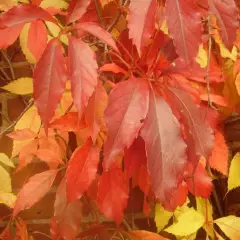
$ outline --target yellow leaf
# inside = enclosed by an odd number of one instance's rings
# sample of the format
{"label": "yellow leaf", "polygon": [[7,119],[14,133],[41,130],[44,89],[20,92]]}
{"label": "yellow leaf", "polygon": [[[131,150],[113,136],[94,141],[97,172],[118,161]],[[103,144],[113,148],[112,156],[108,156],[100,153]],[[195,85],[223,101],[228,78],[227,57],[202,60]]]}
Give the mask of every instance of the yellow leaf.
{"label": "yellow leaf", "polygon": [[9,174],[1,165],[0,167],[0,191],[5,192],[12,192],[11,181],[11,179]]}
{"label": "yellow leaf", "polygon": [[228,191],[229,191],[240,186],[240,176],[239,172],[240,166],[240,153],[237,153],[234,157],[231,162],[230,170],[229,170],[228,187]]}
{"label": "yellow leaf", "polygon": [[14,81],[13,81],[7,85],[1,88],[5,90],[6,90],[12,93],[20,95],[24,95],[33,93],[33,79],[31,78],[26,77],[24,78],[20,78]]}
{"label": "yellow leaf", "polygon": [[[61,30],[60,27],[55,24],[51,22],[46,21],[45,23],[49,31],[53,37],[58,37],[59,34]],[[68,45],[68,39],[66,35],[61,35],[60,40],[62,42],[67,45]],[[61,26],[63,26],[60,23],[58,24]]]}
{"label": "yellow leaf", "polygon": [[190,208],[188,206],[189,202],[190,202],[188,198],[187,199],[183,206],[179,207],[178,206],[174,212],[174,218],[178,219],[181,215],[189,211]]}
{"label": "yellow leaf", "polygon": [[212,215],[213,213],[213,211],[212,206],[208,199],[204,199],[199,197],[196,197],[197,209],[198,212],[202,214],[205,220],[204,226],[203,227],[207,233],[211,238],[214,238],[213,219]]}
{"label": "yellow leaf", "polygon": [[184,213],[179,217],[177,222],[166,229],[163,231],[173,234],[177,236],[188,236],[193,234],[197,232],[199,228],[200,228],[203,226],[204,222],[204,217],[199,213],[192,208],[188,211]]}
{"label": "yellow leaf", "polygon": [[18,5],[17,4],[17,0],[0,0],[0,10],[2,11],[6,11],[14,6]]}
{"label": "yellow leaf", "polygon": [[68,7],[68,3],[63,0],[43,0],[40,5],[40,7],[44,8],[48,8],[63,9],[67,9]]}
{"label": "yellow leaf", "polygon": [[15,167],[13,163],[5,153],[0,153],[0,162],[6,165],[7,166],[15,168],[13,167]]}
{"label": "yellow leaf", "polygon": [[30,23],[26,23],[28,24],[25,24],[19,38],[20,40],[20,44],[22,51],[23,52],[25,56],[27,61],[32,64],[35,64],[36,63],[36,59],[33,55],[28,48],[28,34],[30,26]]}
{"label": "yellow leaf", "polygon": [[16,200],[16,196],[12,193],[0,192],[0,203],[3,204],[7,205],[8,207],[13,208]]}
{"label": "yellow leaf", "polygon": [[240,94],[240,73],[238,73],[236,77],[235,84],[238,94],[239,96]]}
{"label": "yellow leaf", "polygon": [[[20,130],[25,128],[29,128],[32,132],[37,133],[38,133],[39,129],[41,125],[41,121],[39,116],[37,112],[37,110],[35,106],[32,106],[31,108],[26,111],[22,117],[17,123],[14,129],[15,130]],[[25,140],[23,141],[13,141],[13,145],[12,156],[13,157],[17,156],[22,147],[31,141],[32,140]]]}
{"label": "yellow leaf", "polygon": [[214,221],[219,227],[226,235],[228,237],[232,240],[239,240],[240,238],[240,218],[237,217],[232,215],[229,215],[229,216],[221,218],[218,219]]}
{"label": "yellow leaf", "polygon": [[160,28],[160,30],[164,32],[164,34],[168,35],[168,28],[167,23],[165,18]]}
{"label": "yellow leaf", "polygon": [[202,43],[199,47],[199,51],[198,54],[196,58],[196,62],[200,64],[199,65],[202,67],[200,68],[206,68],[208,63],[208,58],[206,50],[203,48],[203,44]]}
{"label": "yellow leaf", "polygon": [[161,204],[157,203],[155,207],[155,220],[154,218],[157,228],[158,232],[162,231],[163,228],[168,224],[169,220],[173,215],[173,212],[166,211],[162,206]]}

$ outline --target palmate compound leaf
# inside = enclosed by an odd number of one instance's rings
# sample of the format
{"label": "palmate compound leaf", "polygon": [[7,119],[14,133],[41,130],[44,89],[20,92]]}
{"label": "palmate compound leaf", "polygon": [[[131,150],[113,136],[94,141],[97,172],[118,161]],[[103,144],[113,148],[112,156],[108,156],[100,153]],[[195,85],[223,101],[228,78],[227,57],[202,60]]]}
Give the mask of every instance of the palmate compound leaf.
{"label": "palmate compound leaf", "polygon": [[154,32],[155,28],[155,15],[157,7],[157,1],[155,0],[148,0],[142,1],[136,0],[132,0],[130,1],[129,10],[130,10],[128,18],[128,22],[129,34],[130,38],[132,38],[134,44],[136,45],[139,55],[141,55],[142,51],[142,49],[147,42],[151,37]]}
{"label": "palmate compound leaf", "polygon": [[[168,206],[173,193],[183,181],[183,171],[186,164],[186,146],[181,135],[181,130],[180,125],[171,110],[169,106],[161,96],[156,92],[153,89],[150,94],[149,107],[148,113],[141,132],[141,135],[145,142],[148,166],[152,187],[156,197],[163,205]],[[174,151],[171,149],[174,145]]]}
{"label": "palmate compound leaf", "polygon": [[183,0],[185,1],[177,0],[166,0],[166,19],[168,28],[171,35],[172,35],[174,44],[176,48],[176,51],[180,58],[182,58],[187,65],[190,65],[192,61],[198,54],[199,47],[201,43],[201,15],[197,8],[195,5],[194,1],[190,0]]}
{"label": "palmate compound leaf", "polygon": [[20,4],[17,6],[15,6],[0,16],[0,27],[14,27],[37,20],[42,19],[40,20],[50,21],[56,23],[56,21],[48,12],[41,8],[33,4]]}
{"label": "palmate compound leaf", "polygon": [[15,216],[21,211],[25,209],[27,209],[31,207],[36,203],[43,197],[44,197],[51,187],[54,181],[57,174],[58,170],[47,170],[49,171],[42,172],[31,177],[27,183],[25,184],[18,194],[17,197],[13,212],[13,217],[17,217]]}
{"label": "palmate compound leaf", "polygon": [[231,50],[234,42],[236,39],[236,35],[237,29],[239,26],[239,12],[234,0],[223,1],[219,0],[210,0],[209,3],[209,9],[210,13],[212,13],[216,15],[220,28],[220,32],[224,42],[227,47]]}
{"label": "palmate compound leaf", "polygon": [[230,216],[220,218],[214,221],[219,227],[226,235],[229,239],[233,240],[237,240],[240,239],[240,218],[239,218],[235,216],[229,215]]}
{"label": "palmate compound leaf", "polygon": [[108,130],[108,138],[104,146],[104,158],[103,165],[105,169],[109,169],[114,162],[115,158],[127,148],[129,148],[134,140],[137,136],[140,129],[142,125],[142,120],[144,120],[146,116],[148,108],[149,96],[149,91],[147,82],[143,79],[137,79],[132,76],[129,80],[116,84],[115,88],[111,92],[109,96],[109,102],[105,112],[105,119]]}
{"label": "palmate compound leaf", "polygon": [[89,187],[92,182],[96,176],[99,159],[99,154],[100,150],[99,150],[98,146],[94,145],[90,137],[83,145],[76,149],[71,158],[68,166],[66,175],[67,193],[67,197],[69,202],[71,202],[81,198],[83,194]]}
{"label": "palmate compound leaf", "polygon": [[46,133],[47,132],[49,123],[53,116],[63,93],[65,89],[65,85],[67,81],[67,75],[66,71],[65,62],[62,51],[62,47],[58,39],[52,39],[48,44],[41,58],[37,64],[34,70],[33,77],[34,80],[33,85],[34,92],[33,97],[44,127]]}
{"label": "palmate compound leaf", "polygon": [[107,171],[103,173],[99,180],[98,188],[97,203],[100,210],[107,218],[115,220],[118,224],[122,221],[124,214],[124,210],[127,204],[128,195],[129,189],[128,182],[122,170],[114,165],[113,167],[112,167]]}
{"label": "palmate compound leaf", "polygon": [[97,65],[95,53],[92,50],[87,44],[78,39],[74,37],[70,37],[69,40],[68,56],[69,64],[69,72],[70,76],[69,76],[71,83],[71,88],[73,99],[79,115],[79,120],[83,113],[84,108],[87,106],[89,99],[93,93],[97,85],[97,76],[98,78],[97,71],[98,65]]}
{"label": "palmate compound leaf", "polygon": [[240,153],[236,153],[231,162],[229,173],[228,184],[228,191],[233,190],[235,188],[240,187],[240,177],[239,173],[240,163]]}
{"label": "palmate compound leaf", "polygon": [[66,181],[64,177],[63,179],[59,186],[57,190],[56,197],[54,205],[54,218],[56,222],[59,233],[65,240],[75,239],[76,234],[79,230],[82,218],[82,203],[78,200],[74,201],[70,203],[67,201],[66,190]]}

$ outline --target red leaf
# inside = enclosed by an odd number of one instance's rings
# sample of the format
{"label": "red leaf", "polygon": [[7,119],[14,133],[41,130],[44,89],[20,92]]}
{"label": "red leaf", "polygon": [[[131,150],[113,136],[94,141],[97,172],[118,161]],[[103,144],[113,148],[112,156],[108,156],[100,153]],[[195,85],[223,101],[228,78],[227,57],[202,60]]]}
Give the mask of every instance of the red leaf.
{"label": "red leaf", "polygon": [[204,161],[201,159],[198,164],[195,170],[195,172],[193,178],[191,178],[192,174],[194,169],[191,163],[188,164],[187,169],[188,172],[190,177],[187,177],[185,181],[186,181],[189,190],[193,195],[205,198],[207,198],[210,196],[212,189],[212,180],[208,175],[206,172],[205,167],[205,163],[203,162],[207,160],[204,159]]}
{"label": "red leaf", "polygon": [[74,103],[77,109],[79,114],[79,119],[82,116],[84,108],[87,106],[89,99],[93,93],[97,85],[97,68],[98,68],[95,54],[89,46],[85,43],[79,40],[74,37],[70,37],[69,40],[68,58],[69,62],[69,71],[70,75],[71,87]]}
{"label": "red leaf", "polygon": [[127,150],[126,151],[124,159],[124,165],[126,173],[129,178],[133,177],[136,174],[134,173],[139,174],[139,173],[141,166],[146,164],[147,162],[146,154],[145,149],[145,144],[142,138],[140,137],[138,137],[133,143],[129,149]]}
{"label": "red leaf", "polygon": [[147,0],[143,1],[135,0],[131,0],[129,7],[130,11],[128,18],[129,37],[133,39],[133,43],[136,45],[139,55],[141,55],[142,49],[154,32],[155,28],[155,15],[157,8],[157,1],[155,0]]}
{"label": "red leaf", "polygon": [[229,160],[228,152],[228,148],[226,143],[224,137],[221,132],[217,131],[215,134],[215,139],[212,154],[209,159],[209,163],[210,167],[215,169],[225,175],[228,175],[228,158]]}
{"label": "red leaf", "polygon": [[28,47],[36,59],[38,61],[42,55],[47,45],[47,31],[45,25],[42,21],[38,20],[31,23],[28,34]]}
{"label": "red leaf", "polygon": [[208,101],[210,97],[211,102],[220,106],[225,107],[229,107],[229,104],[227,100],[222,96],[215,94],[209,94],[205,93],[207,94],[201,94],[200,98],[201,98],[202,101]]}
{"label": "red leaf", "polygon": [[31,0],[31,3],[39,6],[40,5],[42,0]]}
{"label": "red leaf", "polygon": [[36,203],[43,197],[44,197],[51,187],[54,181],[58,171],[56,170],[50,170],[35,175],[31,177],[27,183],[25,184],[18,194],[17,197],[13,212],[13,217],[14,217],[21,211],[25,209],[27,209],[31,207]]}
{"label": "red leaf", "polygon": [[132,240],[167,240],[167,239],[163,237],[156,233],[150,232],[143,230],[137,230],[135,231],[130,231],[129,233],[131,237]]}
{"label": "red leaf", "polygon": [[166,16],[167,24],[169,31],[173,38],[174,46],[175,44],[177,54],[184,60],[187,65],[190,65],[193,59],[197,56],[199,48],[201,41],[201,14],[197,10],[195,4],[192,0],[166,0]]}
{"label": "red leaf", "polygon": [[[141,132],[141,135],[145,141],[146,150],[148,162],[148,168],[153,190],[157,198],[162,204],[166,204],[171,199],[173,191],[180,185],[183,179],[183,172],[186,162],[186,145],[182,139],[180,126],[176,118],[173,114],[168,104],[155,92],[151,92],[149,106],[149,110]],[[174,151],[171,149],[174,145]]]}
{"label": "red leaf", "polygon": [[65,61],[62,52],[62,47],[57,39],[52,39],[48,44],[42,56],[36,66],[34,70],[33,78],[34,78],[33,86],[34,90],[34,94],[33,95],[38,111],[43,123],[45,131],[46,133],[48,130],[48,125],[54,114],[63,93],[65,89],[65,85],[67,80],[67,76],[65,66]]}
{"label": "red leaf", "polygon": [[67,197],[70,202],[78,199],[82,197],[82,195],[88,188],[96,176],[99,159],[99,148],[96,146],[94,146],[91,139],[88,139],[81,147],[77,148],[71,157],[67,170],[66,176],[67,192]]}
{"label": "red leaf", "polygon": [[127,182],[123,173],[121,169],[114,166],[108,171],[103,173],[99,180],[98,191],[97,202],[100,210],[106,217],[110,219],[114,219],[118,224],[122,221],[124,214],[124,210],[127,204],[128,194],[129,189],[128,188],[128,182]]}
{"label": "red leaf", "polygon": [[21,151],[19,155],[19,162],[16,171],[20,171],[20,170],[28,165],[32,160],[34,156],[34,154],[37,150],[38,145],[38,141],[36,140],[34,140],[32,141],[23,147],[22,146]]}
{"label": "red leaf", "polygon": [[219,0],[210,0],[209,3],[209,11],[217,16],[218,24],[220,25],[221,29],[220,31],[224,42],[229,49],[231,49],[235,40],[236,40],[236,32],[239,26],[239,14],[238,9],[234,1],[234,0],[223,1]]}
{"label": "red leaf", "polygon": [[0,21],[0,27],[10,27],[19,26],[26,23],[31,22],[38,20],[42,20],[49,21],[56,23],[56,21],[48,12],[34,4],[21,4],[19,5],[14,7],[10,9],[2,15],[1,14]]}
{"label": "red leaf", "polygon": [[132,78],[127,81],[119,83],[114,88],[111,92],[109,96],[109,103],[105,112],[105,119],[108,130],[108,138],[105,144],[104,149],[104,159],[103,164],[105,169],[109,169],[117,155],[124,151],[125,148],[129,148],[136,137],[142,125],[142,120],[145,119],[147,113],[149,97],[149,92],[147,83],[145,80],[132,77]]}
{"label": "red leaf", "polygon": [[32,132],[31,130],[26,128],[27,129],[16,130],[6,135],[9,137],[15,140],[21,141],[26,140],[32,139],[36,137],[37,137],[36,133]]}
{"label": "red leaf", "polygon": [[102,41],[109,45],[111,47],[116,51],[118,51],[116,44],[112,37],[112,35],[102,28],[97,24],[92,22],[81,22],[77,24],[76,23],[75,28],[91,34],[98,38]]}
{"label": "red leaf", "polygon": [[67,24],[69,24],[75,21],[80,19],[86,12],[89,5],[91,1],[89,0],[72,0],[69,5],[68,11],[69,13],[69,17],[67,21]]}
{"label": "red leaf", "polygon": [[122,68],[117,65],[118,64],[112,63],[106,63],[108,64],[104,64],[99,70],[101,72],[108,72],[119,73],[123,73],[124,75],[128,75],[127,71],[126,71]]}
{"label": "red leaf", "polygon": [[58,164],[64,164],[62,160],[57,153],[51,150],[47,149],[38,149],[35,153],[36,156],[41,160],[47,163],[50,168],[55,169],[60,165]]}
{"label": "red leaf", "polygon": [[207,160],[211,153],[213,145],[214,138],[212,129],[206,121],[207,117],[207,112],[200,106],[195,104],[189,95],[178,89],[169,88],[170,91],[168,92],[170,95],[169,100],[172,108],[175,108],[178,113],[181,117],[181,121],[184,126],[184,132],[186,135],[186,142],[188,143],[189,159],[193,162],[198,160],[203,155]]}
{"label": "red leaf", "polygon": [[94,93],[90,98],[88,104],[88,105],[85,111],[85,116],[86,122],[90,131],[91,136],[94,143],[96,141],[96,137],[102,127],[105,125],[103,117],[107,104],[108,100],[108,96],[105,89],[100,81],[99,81],[98,85]]}
{"label": "red leaf", "polygon": [[23,26],[23,24],[19,25],[18,25],[11,28],[0,29],[0,36],[5,36],[0,38],[0,49],[6,48],[11,45],[16,41],[22,30]]}
{"label": "red leaf", "polygon": [[67,202],[66,189],[66,184],[65,177],[60,184],[57,191],[56,195],[56,199],[54,205],[54,214],[55,220],[58,226],[58,230],[60,235],[66,240],[73,239],[75,239],[76,234],[79,230],[81,224],[82,214],[82,205],[80,201],[79,200],[69,203]]}

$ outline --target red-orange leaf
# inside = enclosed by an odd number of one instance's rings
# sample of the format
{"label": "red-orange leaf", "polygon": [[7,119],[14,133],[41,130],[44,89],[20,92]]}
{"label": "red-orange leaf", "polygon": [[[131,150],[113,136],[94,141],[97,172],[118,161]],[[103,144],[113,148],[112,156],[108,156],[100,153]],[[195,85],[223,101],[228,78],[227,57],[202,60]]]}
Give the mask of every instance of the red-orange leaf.
{"label": "red-orange leaf", "polygon": [[14,217],[21,211],[25,209],[27,209],[31,207],[43,197],[44,197],[51,187],[55,179],[56,175],[58,171],[56,170],[50,170],[35,175],[29,179],[29,180],[23,187],[18,194],[17,197],[13,212],[13,217]]}
{"label": "red-orange leaf", "polygon": [[170,34],[172,35],[174,44],[176,48],[176,51],[180,58],[182,58],[187,65],[190,65],[193,59],[197,56],[199,48],[201,41],[201,14],[197,10],[194,1],[190,0],[166,0],[166,16],[167,24]]}
{"label": "red-orange leaf", "polygon": [[[142,130],[141,135],[145,141],[149,173],[153,190],[157,198],[161,203],[166,204],[171,199],[173,191],[181,184],[183,177],[183,172],[186,162],[186,146],[181,135],[180,125],[171,110],[169,106],[163,99],[163,98],[156,93],[152,91],[150,95],[149,110]],[[174,145],[174,152],[173,148]]]}
{"label": "red-orange leaf", "polygon": [[9,137],[15,140],[21,141],[26,140],[32,139],[36,137],[37,137],[36,133],[32,132],[30,129],[24,128],[26,129],[16,130],[6,135]]}
{"label": "red-orange leaf", "polygon": [[97,202],[100,210],[106,217],[110,219],[114,219],[118,224],[122,221],[124,213],[124,210],[127,204],[128,194],[129,189],[128,188],[128,181],[126,181],[125,177],[121,169],[114,166],[108,171],[103,173],[99,180],[98,191]]}
{"label": "red-orange leaf", "polygon": [[42,56],[36,66],[34,70],[33,76],[34,80],[33,84],[34,92],[33,96],[41,118],[46,132],[48,131],[48,125],[54,114],[65,88],[66,80],[67,82],[67,77],[65,65],[65,61],[62,52],[62,47],[58,39],[52,39],[48,44]]}
{"label": "red-orange leaf", "polygon": [[124,73],[122,74],[127,75],[127,71],[117,65],[118,64],[112,63],[106,63],[108,64],[104,64],[99,70],[101,72],[107,72],[120,73]]}
{"label": "red-orange leaf", "polygon": [[131,0],[129,7],[130,11],[128,18],[128,22],[129,34],[130,38],[132,38],[134,44],[136,45],[139,55],[141,55],[142,49],[154,32],[155,28],[155,15],[157,7],[157,1],[155,0],[147,0],[143,1],[135,0]]}
{"label": "red-orange leaf", "polygon": [[105,89],[100,81],[99,81],[98,85],[94,93],[89,100],[88,105],[85,111],[85,116],[86,122],[90,131],[91,136],[94,143],[96,141],[96,137],[100,130],[104,125],[105,124],[103,118],[104,112],[106,108],[108,100],[108,96]]}
{"label": "red-orange leaf", "polygon": [[37,20],[41,19],[42,20],[55,22],[56,24],[56,21],[48,12],[34,4],[20,4],[10,9],[0,17],[0,27],[12,27]]}
{"label": "red-orange leaf", "polygon": [[221,132],[217,131],[215,134],[215,139],[212,154],[210,157],[208,162],[209,162],[210,167],[215,169],[225,175],[228,175],[228,157],[229,159],[228,152],[228,148],[226,143],[224,137]]}
{"label": "red-orange leaf", "polygon": [[115,87],[111,92],[109,96],[109,103],[105,112],[105,117],[106,123],[108,130],[108,138],[105,144],[104,149],[104,160],[103,164],[105,169],[109,169],[113,163],[118,154],[122,153],[125,148],[129,148],[136,137],[142,125],[142,120],[144,120],[146,116],[148,107],[149,96],[149,92],[147,83],[145,80],[132,77],[128,80],[124,82],[118,83]]}
{"label": "red-orange leaf", "polygon": [[65,177],[60,184],[57,191],[56,195],[56,199],[54,205],[54,215],[57,225],[59,233],[65,240],[75,239],[76,234],[79,230],[82,218],[82,205],[80,201],[79,200],[73,201],[75,202],[68,203],[66,193],[66,184]]}
{"label": "red-orange leaf", "polygon": [[80,19],[85,13],[87,11],[87,7],[88,7],[91,1],[89,0],[72,0],[69,5],[68,12],[69,12],[69,16],[68,19],[67,24],[69,24],[75,21]]}
{"label": "red-orange leaf", "polygon": [[226,46],[230,49],[232,48],[233,44],[236,39],[236,32],[239,26],[239,12],[234,0],[229,0],[225,1],[219,0],[210,0],[209,3],[209,11],[214,14],[216,15],[220,29],[221,35]]}
{"label": "red-orange leaf", "polygon": [[96,146],[94,146],[91,139],[88,139],[82,146],[76,149],[72,155],[68,166],[66,175],[67,191],[67,197],[70,202],[79,199],[82,195],[88,188],[96,176],[99,159],[99,148]]}
{"label": "red-orange leaf", "polygon": [[71,88],[74,102],[79,114],[79,118],[81,118],[84,109],[87,105],[89,100],[95,89],[97,84],[97,68],[98,68],[95,54],[89,46],[85,43],[79,40],[74,37],[70,37],[69,40],[68,56],[69,64],[69,71],[71,84]]}
{"label": "red-orange leaf", "polygon": [[97,24],[92,22],[81,22],[77,24],[76,24],[75,28],[81,30],[85,32],[87,32],[95,36],[107,44],[111,47],[116,51],[118,51],[117,47],[114,40],[113,41],[112,35],[102,28]]}
{"label": "red-orange leaf", "polygon": [[45,26],[43,22],[39,20],[31,23],[29,30],[28,37],[28,47],[29,49],[36,59],[38,61],[42,55],[47,45],[47,31]]}
{"label": "red-orange leaf", "polygon": [[11,28],[0,29],[0,36],[5,36],[0,38],[0,49],[6,48],[14,43],[17,39],[22,30],[23,26],[23,24],[19,25],[18,25]]}
{"label": "red-orange leaf", "polygon": [[129,232],[130,238],[132,240],[167,240],[167,239],[161,236],[156,233],[146,231],[142,230],[138,230],[136,231],[131,231]]}

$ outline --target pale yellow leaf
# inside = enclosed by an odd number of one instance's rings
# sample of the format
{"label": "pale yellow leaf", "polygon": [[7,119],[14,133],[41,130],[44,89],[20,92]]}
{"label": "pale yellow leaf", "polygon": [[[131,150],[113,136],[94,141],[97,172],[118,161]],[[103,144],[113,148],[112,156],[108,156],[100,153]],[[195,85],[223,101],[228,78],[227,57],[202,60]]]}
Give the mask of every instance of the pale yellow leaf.
{"label": "pale yellow leaf", "polygon": [[188,211],[184,213],[179,217],[177,222],[166,229],[163,231],[165,231],[174,235],[179,236],[187,236],[191,235],[195,233],[203,226],[204,222],[204,217],[199,213],[192,208]]}
{"label": "pale yellow leaf", "polygon": [[3,192],[12,192],[11,181],[11,179],[9,174],[0,164],[0,191]]}
{"label": "pale yellow leaf", "polygon": [[[19,130],[23,129],[28,128],[33,132],[37,134],[41,125],[41,121],[36,108],[37,107],[33,106],[31,108],[26,111],[22,117],[17,123],[14,129],[15,130]],[[18,141],[14,140],[13,143],[12,157],[14,157],[18,155],[22,147],[31,141],[32,140]]]}
{"label": "pale yellow leaf", "polygon": [[[46,21],[45,23],[50,33],[53,37],[58,37],[59,33],[60,33],[61,29],[59,26],[54,23]],[[68,45],[68,39],[66,35],[61,35],[60,40],[62,42],[67,45]],[[60,23],[58,24],[61,26],[63,26]]]}
{"label": "pale yellow leaf", "polygon": [[48,8],[63,9],[67,9],[68,7],[68,3],[66,1],[62,0],[43,0],[40,5],[40,7],[44,8]]}
{"label": "pale yellow leaf", "polygon": [[16,196],[12,193],[1,192],[0,190],[0,203],[6,205],[11,208],[13,208],[16,200]]}
{"label": "pale yellow leaf", "polygon": [[157,228],[158,232],[162,231],[162,230],[168,223],[170,219],[173,215],[173,212],[166,211],[162,206],[161,204],[157,203],[155,207],[155,220],[154,218]]}
{"label": "pale yellow leaf", "polygon": [[239,175],[240,167],[240,153],[237,153],[234,157],[231,162],[229,173],[228,184],[228,191],[229,191],[240,186],[240,173]]}
{"label": "pale yellow leaf", "polygon": [[208,63],[208,58],[206,50],[203,48],[203,44],[202,43],[199,47],[199,51],[198,54],[196,58],[196,62],[200,64],[199,65],[202,67],[200,68],[206,68]]}
{"label": "pale yellow leaf", "polygon": [[213,213],[213,211],[212,206],[208,199],[200,198],[201,197],[196,197],[197,209],[198,212],[202,214],[205,220],[204,226],[203,227],[207,233],[211,238],[214,238],[213,219],[212,215]]}
{"label": "pale yellow leaf", "polygon": [[13,163],[5,153],[0,153],[0,162],[6,165],[7,166],[15,168],[13,167],[15,167]]}
{"label": "pale yellow leaf", "polygon": [[30,26],[30,23],[26,23],[28,24],[25,24],[19,38],[20,40],[20,44],[22,51],[23,52],[25,56],[27,61],[32,64],[35,64],[36,63],[36,59],[33,54],[32,54],[28,48],[28,34]]}
{"label": "pale yellow leaf", "polygon": [[214,221],[219,227],[226,235],[228,237],[232,240],[239,240],[240,238],[240,218],[237,217],[232,215],[228,215],[230,216],[220,218]]}
{"label": "pale yellow leaf", "polygon": [[33,79],[31,78],[26,77],[24,78],[20,78],[8,84],[1,88],[15,94],[21,95],[32,94],[33,92]]}

